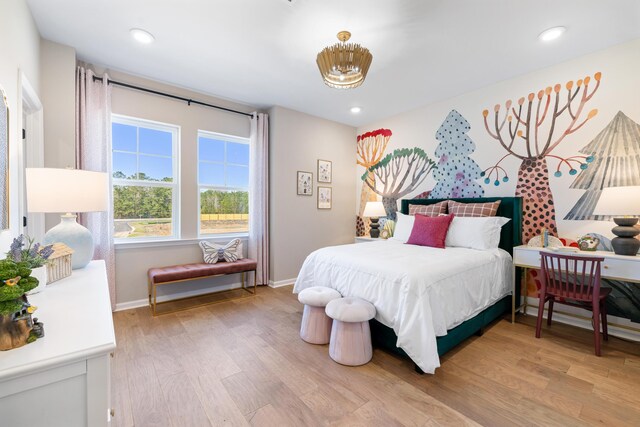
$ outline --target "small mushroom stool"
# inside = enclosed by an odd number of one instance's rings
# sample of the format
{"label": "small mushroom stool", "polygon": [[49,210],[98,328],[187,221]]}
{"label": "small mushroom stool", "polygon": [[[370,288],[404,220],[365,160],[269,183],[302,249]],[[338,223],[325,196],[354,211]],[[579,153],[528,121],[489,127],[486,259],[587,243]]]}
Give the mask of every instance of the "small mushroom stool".
{"label": "small mushroom stool", "polygon": [[299,293],[298,298],[299,302],[305,305],[301,324],[300,337],[305,341],[312,344],[328,344],[330,340],[331,329],[332,325],[332,319],[327,316],[325,312],[325,307],[330,301],[341,298],[341,294],[337,290],[322,286],[315,286],[303,290]]}
{"label": "small mushroom stool", "polygon": [[346,297],[339,299],[333,300],[326,305],[326,313],[333,321],[329,351],[330,357],[338,363],[350,366],[358,366],[368,363],[372,357],[372,348],[369,321],[376,315],[376,309],[372,304],[362,299],[353,297]]}

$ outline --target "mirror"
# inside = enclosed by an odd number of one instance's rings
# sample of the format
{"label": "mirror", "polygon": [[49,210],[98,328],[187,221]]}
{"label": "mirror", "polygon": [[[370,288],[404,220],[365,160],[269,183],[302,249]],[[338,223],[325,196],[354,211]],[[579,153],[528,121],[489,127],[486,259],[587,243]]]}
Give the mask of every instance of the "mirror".
{"label": "mirror", "polygon": [[9,228],[9,107],[4,90],[0,86],[0,230],[4,230]]}

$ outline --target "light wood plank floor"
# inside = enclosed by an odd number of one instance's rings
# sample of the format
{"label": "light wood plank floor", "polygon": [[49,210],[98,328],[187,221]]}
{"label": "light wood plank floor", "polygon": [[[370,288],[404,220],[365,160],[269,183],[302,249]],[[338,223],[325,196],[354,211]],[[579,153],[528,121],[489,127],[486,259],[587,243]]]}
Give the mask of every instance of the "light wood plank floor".
{"label": "light wood plank floor", "polygon": [[147,308],[114,313],[118,347],[112,365],[112,386],[115,426],[347,426],[414,426],[463,425],[509,426],[520,425],[640,425],[640,345],[613,338],[603,346],[603,358],[593,356],[592,333],[560,324],[544,330],[542,339],[535,340],[532,317],[523,317],[514,326],[505,320],[496,321],[481,337],[473,337],[442,359],[442,367],[433,375],[416,375],[411,362],[375,349],[372,363],[355,368],[338,365],[328,357],[328,347],[305,344],[298,336],[302,308],[289,287],[274,289],[262,287],[257,296],[153,318]]}

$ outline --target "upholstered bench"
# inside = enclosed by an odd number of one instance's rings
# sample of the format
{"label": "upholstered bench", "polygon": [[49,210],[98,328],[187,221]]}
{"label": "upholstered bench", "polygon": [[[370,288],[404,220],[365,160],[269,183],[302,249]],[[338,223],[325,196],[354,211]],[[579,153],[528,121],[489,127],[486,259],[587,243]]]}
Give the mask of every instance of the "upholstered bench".
{"label": "upholstered bench", "polygon": [[[257,261],[251,259],[245,258],[232,262],[219,262],[214,264],[202,263],[186,264],[155,268],[148,269],[148,284],[149,304],[155,317],[158,314],[156,308],[159,303],[157,301],[157,286],[167,284],[232,274],[241,274],[242,289],[252,294],[256,294],[256,275]],[[253,290],[245,286],[245,273],[254,271],[254,277]]]}
{"label": "upholstered bench", "polygon": [[299,293],[298,298],[299,302],[304,304],[304,308],[300,331],[300,337],[306,342],[313,344],[328,344],[330,341],[330,337],[332,325],[332,319],[326,315],[325,310],[326,305],[332,300],[341,298],[341,294],[337,290],[322,286],[314,286],[303,290]]}
{"label": "upholstered bench", "polygon": [[329,302],[326,307],[326,314],[333,319],[329,351],[330,357],[337,363],[350,366],[358,366],[368,363],[372,357],[372,347],[369,320],[375,317],[376,309],[372,304],[362,299],[353,297],[340,298]]}

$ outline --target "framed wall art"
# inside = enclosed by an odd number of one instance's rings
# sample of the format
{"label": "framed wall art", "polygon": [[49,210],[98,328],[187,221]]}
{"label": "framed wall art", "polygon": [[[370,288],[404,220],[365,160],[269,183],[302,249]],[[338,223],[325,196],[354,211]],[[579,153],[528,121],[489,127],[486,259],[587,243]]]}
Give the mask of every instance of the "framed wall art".
{"label": "framed wall art", "polygon": [[2,87],[0,87],[0,230],[9,229],[9,141],[9,108],[5,93]]}
{"label": "framed wall art", "polygon": [[331,209],[332,205],[332,187],[324,187],[318,186],[318,192],[317,209]]}
{"label": "framed wall art", "polygon": [[297,173],[297,194],[299,195],[312,196],[313,192],[313,175],[311,172],[299,171]]}
{"label": "framed wall art", "polygon": [[318,162],[318,183],[332,183],[332,162],[327,160],[323,160],[319,159]]}

